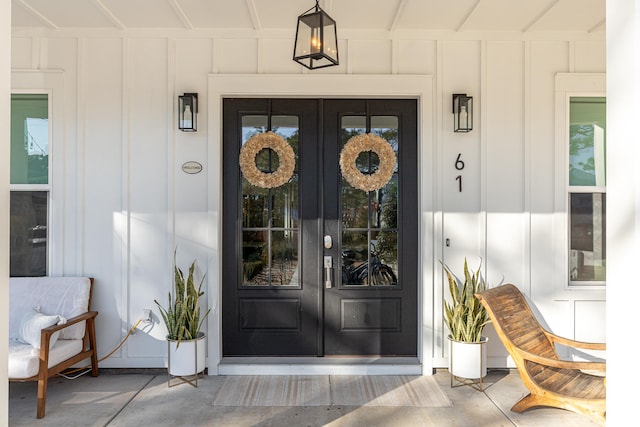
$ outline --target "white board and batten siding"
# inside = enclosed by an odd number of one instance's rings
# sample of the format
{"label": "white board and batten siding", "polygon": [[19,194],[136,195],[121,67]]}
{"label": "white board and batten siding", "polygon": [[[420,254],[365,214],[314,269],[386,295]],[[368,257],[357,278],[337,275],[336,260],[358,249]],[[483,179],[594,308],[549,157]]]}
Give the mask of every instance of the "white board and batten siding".
{"label": "white board and batten siding", "polygon": [[[51,269],[62,274],[87,274],[96,278],[94,308],[101,313],[97,319],[98,346],[103,356],[118,344],[145,309],[152,309],[154,325],[143,325],[120,350],[100,365],[104,367],[160,367],[166,364],[165,332],[153,299],[165,302],[170,287],[174,247],[178,246],[178,263],[185,268],[197,258],[200,274],[208,272],[207,298],[213,310],[209,320],[209,373],[219,361],[220,253],[220,100],[209,97],[226,89],[209,87],[222,75],[250,80],[252,76],[302,76],[319,83],[311,95],[335,94],[358,97],[388,93],[373,83],[387,80],[392,85],[406,85],[410,95],[412,80],[431,86],[414,88],[419,100],[420,169],[419,173],[421,282],[420,357],[426,370],[446,366],[447,354],[441,302],[445,291],[439,259],[459,270],[466,256],[473,267],[482,259],[488,284],[515,283],[531,298],[553,331],[584,340],[604,340],[604,292],[557,292],[565,270],[557,246],[558,220],[557,192],[566,190],[558,179],[556,123],[556,75],[605,73],[605,34],[575,39],[526,34],[511,40],[489,35],[479,37],[432,33],[426,38],[391,33],[386,39],[368,38],[366,32],[354,32],[339,41],[341,65],[313,73],[303,70],[291,60],[292,39],[265,32],[259,40],[253,33],[231,37],[218,33],[168,31],[165,37],[157,31],[88,32],[81,29],[52,31],[13,31],[11,62],[14,76],[62,72],[63,78],[55,89],[62,97],[62,114],[55,113],[53,126],[62,127],[52,168],[63,171],[54,185],[56,211],[65,212],[50,226],[57,231],[49,244],[58,251]],[[467,134],[452,133],[451,94],[464,93],[474,96],[474,130]],[[177,130],[177,95],[187,92],[199,93],[198,132],[186,134]],[[489,366],[508,366],[506,353],[494,335],[489,348]],[[357,75],[371,76],[370,92],[365,78],[357,92],[350,93],[349,79]],[[190,160],[203,165],[200,174],[184,173],[181,166]],[[302,89],[288,93],[286,85],[274,85],[274,96],[300,96]],[[458,155],[466,164],[463,170],[454,168]]]}

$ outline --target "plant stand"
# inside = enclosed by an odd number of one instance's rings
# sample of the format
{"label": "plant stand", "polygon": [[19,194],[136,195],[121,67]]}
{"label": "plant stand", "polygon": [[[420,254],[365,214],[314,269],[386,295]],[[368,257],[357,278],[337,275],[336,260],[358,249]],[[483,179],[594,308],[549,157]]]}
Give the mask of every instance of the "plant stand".
{"label": "plant stand", "polygon": [[[469,377],[465,377],[454,375],[454,369],[452,369],[455,365],[454,356],[456,352],[453,349],[453,345],[452,345],[450,353],[450,384],[451,388],[467,385],[481,392],[484,392],[485,388],[483,381],[483,372],[486,376],[486,367],[484,367],[485,345],[488,340],[485,338],[483,342],[479,343],[469,343],[472,344],[476,344],[479,352],[479,357],[477,357],[478,362],[478,375],[477,377],[469,375]],[[473,368],[468,368],[472,371],[473,371]],[[453,344],[453,341],[449,341]],[[466,356],[464,359],[468,359]]]}
{"label": "plant stand", "polygon": [[198,387],[198,380],[204,378],[204,339],[204,334],[197,339],[188,341],[182,341],[180,348],[171,348],[177,345],[176,341],[167,339],[168,347],[168,366],[167,370],[168,376],[168,387],[171,387],[186,383],[196,388]]}
{"label": "plant stand", "polygon": [[[484,387],[482,378],[478,379],[469,379],[455,376],[451,373],[451,387],[453,388],[462,386],[466,385],[470,386],[480,392],[484,392]],[[454,380],[458,382],[454,386]]]}
{"label": "plant stand", "polygon": [[[176,376],[168,375],[168,387],[170,388],[182,384],[187,383],[196,388],[198,387],[198,379],[204,378],[204,370],[203,372],[188,377],[180,376]],[[178,380],[173,383],[172,385],[172,380]]]}

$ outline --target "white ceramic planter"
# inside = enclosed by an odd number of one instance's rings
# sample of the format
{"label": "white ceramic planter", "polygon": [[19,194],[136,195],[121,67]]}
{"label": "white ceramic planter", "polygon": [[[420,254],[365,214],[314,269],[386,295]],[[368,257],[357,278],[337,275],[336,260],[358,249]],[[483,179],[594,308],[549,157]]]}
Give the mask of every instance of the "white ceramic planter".
{"label": "white ceramic planter", "polygon": [[188,376],[197,374],[205,370],[205,348],[206,338],[204,333],[200,332],[198,338],[191,340],[182,340],[178,346],[178,340],[172,340],[167,338],[168,344],[168,370],[170,375],[177,376]]}
{"label": "white ceramic planter", "polygon": [[480,343],[471,343],[456,341],[448,335],[449,344],[449,371],[453,376],[469,379],[478,379],[487,375],[487,356],[486,345],[488,338],[484,336]]}

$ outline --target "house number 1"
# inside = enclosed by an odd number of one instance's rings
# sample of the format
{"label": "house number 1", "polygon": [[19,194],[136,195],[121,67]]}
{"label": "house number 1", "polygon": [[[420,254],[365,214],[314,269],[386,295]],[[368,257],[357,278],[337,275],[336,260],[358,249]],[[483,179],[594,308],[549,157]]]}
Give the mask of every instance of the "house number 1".
{"label": "house number 1", "polygon": [[[459,171],[463,170],[465,166],[464,162],[461,158],[462,155],[463,154],[459,153],[456,159],[455,164],[455,169]],[[455,178],[457,182],[458,180],[458,191],[462,193],[462,175],[459,175]]]}

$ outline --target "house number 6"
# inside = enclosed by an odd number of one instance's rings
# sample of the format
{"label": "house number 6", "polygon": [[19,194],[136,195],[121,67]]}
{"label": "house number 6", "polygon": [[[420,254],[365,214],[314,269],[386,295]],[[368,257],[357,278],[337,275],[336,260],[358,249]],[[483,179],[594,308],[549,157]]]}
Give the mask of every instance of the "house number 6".
{"label": "house number 6", "polygon": [[[456,159],[455,164],[455,169],[459,171],[463,170],[465,166],[464,162],[461,158],[462,155],[463,154],[459,153]],[[457,182],[458,180],[458,191],[462,193],[462,175],[459,175],[455,178]]]}

